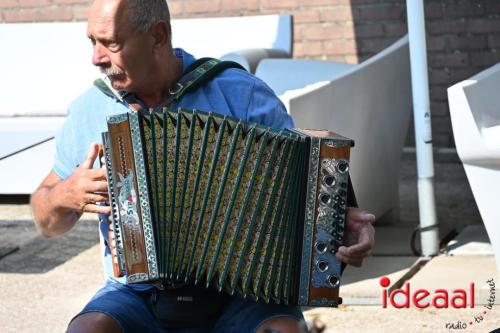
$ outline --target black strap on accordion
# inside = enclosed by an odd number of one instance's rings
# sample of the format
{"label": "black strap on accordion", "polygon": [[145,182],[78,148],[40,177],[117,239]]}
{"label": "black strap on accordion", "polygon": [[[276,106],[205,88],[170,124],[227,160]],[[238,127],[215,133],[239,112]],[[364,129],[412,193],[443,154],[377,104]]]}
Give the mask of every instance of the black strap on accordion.
{"label": "black strap on accordion", "polygon": [[178,88],[170,98],[172,100],[177,100],[183,97],[185,94],[195,90],[202,85],[207,82],[226,69],[231,68],[237,68],[246,71],[242,66],[235,62],[231,61],[222,61],[212,58],[201,58],[197,60],[187,68],[184,75],[180,78],[176,84]]}
{"label": "black strap on accordion", "polygon": [[[209,81],[223,71],[229,68],[234,68],[246,71],[240,64],[232,61],[221,61],[217,59],[207,57],[198,59],[188,67],[176,84],[175,90],[170,92],[170,95],[161,103],[163,106],[167,106],[174,101],[178,101],[186,94],[195,90]],[[124,100],[129,104],[137,104],[137,102],[131,93],[122,96],[108,85],[103,79],[98,79],[94,81],[94,85],[105,94],[109,96],[120,100]]]}

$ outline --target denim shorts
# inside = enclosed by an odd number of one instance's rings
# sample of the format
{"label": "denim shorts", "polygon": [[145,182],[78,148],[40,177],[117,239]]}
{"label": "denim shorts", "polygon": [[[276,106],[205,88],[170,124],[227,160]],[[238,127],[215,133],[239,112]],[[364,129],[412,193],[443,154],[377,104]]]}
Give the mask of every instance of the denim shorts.
{"label": "denim shorts", "polygon": [[228,333],[252,333],[256,331],[260,324],[269,319],[285,316],[292,317],[299,321],[304,321],[302,313],[298,307],[269,304],[247,300],[234,296],[230,298],[224,307],[218,319],[209,327],[197,327],[177,329],[166,329],[154,316],[149,307],[147,300],[148,290],[140,291],[117,282],[109,282],[99,290],[79,314],[75,318],[83,313],[98,312],[106,314],[115,320],[119,325],[124,333],[134,332],[149,333],[157,332],[162,333],[203,333],[207,332]]}

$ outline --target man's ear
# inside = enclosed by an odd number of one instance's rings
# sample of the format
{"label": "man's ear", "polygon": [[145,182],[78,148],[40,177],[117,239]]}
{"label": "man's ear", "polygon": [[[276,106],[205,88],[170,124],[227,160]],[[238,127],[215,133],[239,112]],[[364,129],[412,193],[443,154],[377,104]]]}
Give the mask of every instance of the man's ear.
{"label": "man's ear", "polygon": [[162,21],[155,23],[151,28],[151,34],[153,38],[153,47],[154,51],[157,51],[169,44],[171,43],[171,32],[170,25],[163,21]]}

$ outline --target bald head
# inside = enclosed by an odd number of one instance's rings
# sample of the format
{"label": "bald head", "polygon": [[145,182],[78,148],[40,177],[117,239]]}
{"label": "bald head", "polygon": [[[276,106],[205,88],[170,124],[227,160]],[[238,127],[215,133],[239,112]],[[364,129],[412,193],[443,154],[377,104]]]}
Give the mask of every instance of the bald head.
{"label": "bald head", "polygon": [[105,29],[109,30],[109,27],[119,27],[120,30],[127,33],[135,32],[130,20],[130,10],[126,0],[95,0],[92,5],[89,12],[89,19],[88,17],[89,24],[95,24]]}
{"label": "bald head", "polygon": [[104,9],[108,11],[108,13],[126,14],[134,32],[138,33],[147,32],[156,22],[165,22],[170,29],[170,16],[168,6],[165,0],[95,0],[92,5],[90,11],[92,15],[92,11]]}

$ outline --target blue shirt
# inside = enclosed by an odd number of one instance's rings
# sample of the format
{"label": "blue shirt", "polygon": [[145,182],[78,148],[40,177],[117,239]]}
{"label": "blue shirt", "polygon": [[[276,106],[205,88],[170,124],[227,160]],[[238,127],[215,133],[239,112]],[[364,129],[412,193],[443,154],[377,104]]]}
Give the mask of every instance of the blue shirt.
{"label": "blue shirt", "polygon": [[[187,94],[179,101],[174,102],[171,107],[175,108],[196,109],[203,111],[210,111],[248,121],[277,128],[293,128],[293,121],[281,102],[270,88],[261,80],[243,70],[237,69],[228,69],[194,91]],[[68,178],[87,155],[91,143],[101,143],[101,133],[107,131],[107,124],[106,120],[108,116],[130,111],[118,98],[112,98],[106,95],[94,86],[87,90],[69,106],[68,117],[61,130],[56,137],[56,154],[53,170],[62,179]],[[174,49],[176,56],[182,59],[184,71],[195,61],[194,57],[181,49]],[[105,254],[105,268],[108,276],[113,277],[112,269],[109,256]],[[99,161],[95,161],[94,168],[98,167]]]}

